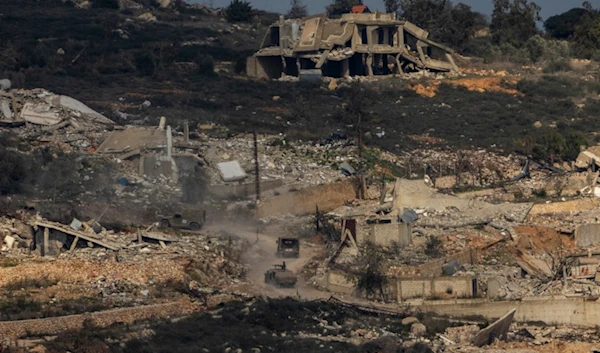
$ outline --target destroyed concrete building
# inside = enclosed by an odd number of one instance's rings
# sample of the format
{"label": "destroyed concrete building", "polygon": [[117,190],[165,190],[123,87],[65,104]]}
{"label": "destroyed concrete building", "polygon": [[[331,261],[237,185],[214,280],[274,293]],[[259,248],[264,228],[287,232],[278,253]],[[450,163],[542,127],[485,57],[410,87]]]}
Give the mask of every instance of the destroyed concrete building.
{"label": "destroyed concrete building", "polygon": [[291,76],[308,77],[318,75],[333,77],[364,76],[380,75],[427,70],[442,72],[459,71],[452,57],[453,50],[429,39],[429,33],[410,22],[396,19],[396,14],[372,13],[350,13],[344,15],[339,19],[328,19],[323,14],[298,20],[285,20],[282,16],[278,22],[270,26],[264,38],[260,49],[252,56],[247,59],[247,74],[252,77],[272,79],[276,79],[284,75]]}

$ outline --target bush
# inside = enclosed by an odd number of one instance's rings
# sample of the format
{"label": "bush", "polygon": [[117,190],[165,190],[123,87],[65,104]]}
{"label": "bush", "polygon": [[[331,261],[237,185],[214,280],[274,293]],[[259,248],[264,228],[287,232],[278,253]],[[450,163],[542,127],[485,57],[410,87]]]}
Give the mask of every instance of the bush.
{"label": "bush", "polygon": [[551,61],[547,63],[543,70],[544,73],[553,73],[567,71],[573,70],[569,60],[565,59],[557,59]]}
{"label": "bush", "polygon": [[27,175],[28,167],[27,169],[25,158],[18,153],[8,150],[4,147],[0,145],[0,194],[3,195],[20,193],[22,191],[22,187]]}
{"label": "bush", "polygon": [[[526,155],[530,155],[535,159],[547,161],[553,163],[556,161],[568,161],[575,160],[580,152],[581,148],[589,145],[588,141],[581,133],[572,131],[568,132],[564,135],[558,131],[553,129],[545,129],[535,134],[529,134],[518,140],[517,144]],[[564,130],[564,127],[559,130]]]}
{"label": "bush", "polygon": [[231,23],[236,22],[250,22],[252,19],[252,15],[253,11],[252,7],[249,2],[242,0],[232,0],[230,4],[226,9],[226,13],[225,13],[227,21]]}
{"label": "bush", "polygon": [[147,51],[136,54],[135,59],[136,67],[140,74],[144,76],[152,76],[156,70],[156,66],[155,59],[153,53],[149,51]]}
{"label": "bush", "polygon": [[209,55],[200,54],[195,60],[195,62],[197,66],[197,72],[202,75],[213,75],[215,74],[214,69],[214,63],[213,58]]}
{"label": "bush", "polygon": [[436,236],[430,235],[427,240],[425,251],[425,254],[432,257],[438,257],[441,255],[442,249],[442,243]]}

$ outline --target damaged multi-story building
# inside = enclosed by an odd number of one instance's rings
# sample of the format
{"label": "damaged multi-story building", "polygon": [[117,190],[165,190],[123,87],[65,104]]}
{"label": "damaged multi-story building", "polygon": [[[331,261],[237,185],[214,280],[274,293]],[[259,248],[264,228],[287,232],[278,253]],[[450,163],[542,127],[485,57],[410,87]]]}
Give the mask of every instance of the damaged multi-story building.
{"label": "damaged multi-story building", "polygon": [[396,14],[372,13],[347,13],[339,19],[328,19],[323,14],[302,19],[285,19],[281,16],[279,21],[270,26],[264,38],[260,49],[247,60],[247,74],[252,77],[272,79],[279,78],[284,75],[293,76],[301,76],[307,72],[317,72],[323,76],[336,77],[383,75],[424,70],[446,72],[458,70],[452,56],[454,50],[428,39],[428,32],[409,22],[396,19]]}

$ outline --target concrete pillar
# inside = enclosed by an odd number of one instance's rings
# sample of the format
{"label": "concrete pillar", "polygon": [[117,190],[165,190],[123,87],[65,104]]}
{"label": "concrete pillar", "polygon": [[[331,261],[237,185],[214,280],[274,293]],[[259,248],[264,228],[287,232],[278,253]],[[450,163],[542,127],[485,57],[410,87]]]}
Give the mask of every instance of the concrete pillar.
{"label": "concrete pillar", "polygon": [[342,60],[342,72],[341,76],[344,77],[348,77],[350,76],[349,65],[349,59],[345,59],[347,60]]}
{"label": "concrete pillar", "polygon": [[373,62],[373,55],[371,54],[367,54],[366,60],[366,64],[368,76],[373,76],[373,66],[372,68]]}
{"label": "concrete pillar", "polygon": [[167,157],[170,159],[172,156],[172,133],[170,125],[169,127],[168,125],[166,130],[167,144]]}
{"label": "concrete pillar", "polygon": [[165,118],[164,116],[160,118],[159,126],[158,129],[160,130],[164,130],[166,125],[166,116]]}
{"label": "concrete pillar", "polygon": [[184,128],[184,140],[186,144],[189,143],[189,123],[188,121],[184,121],[183,130]]}
{"label": "concrete pillar", "polygon": [[45,256],[48,254],[49,248],[49,228],[44,228],[43,241],[44,242],[43,247],[43,256]]}

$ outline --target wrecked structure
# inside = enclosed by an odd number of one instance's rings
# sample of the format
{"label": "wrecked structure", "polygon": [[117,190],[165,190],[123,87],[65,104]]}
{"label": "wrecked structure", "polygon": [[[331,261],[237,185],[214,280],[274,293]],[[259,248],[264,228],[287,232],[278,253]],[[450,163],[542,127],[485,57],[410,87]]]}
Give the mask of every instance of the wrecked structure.
{"label": "wrecked structure", "polygon": [[318,76],[340,77],[381,75],[426,70],[442,72],[459,71],[452,57],[453,50],[428,38],[429,33],[410,22],[396,19],[396,14],[372,13],[351,13],[343,15],[341,19],[328,19],[323,14],[298,20],[285,20],[282,16],[278,22],[270,26],[258,51],[247,59],[247,74],[252,77],[272,79],[279,79],[282,75],[303,77]]}

